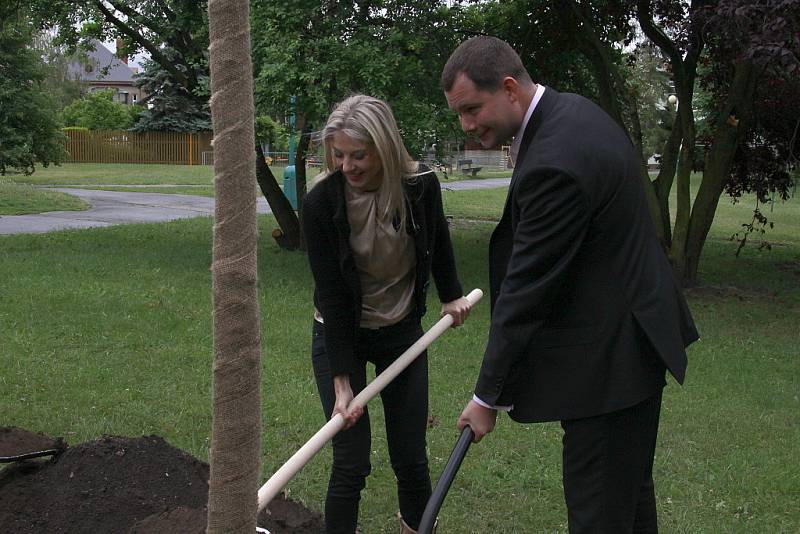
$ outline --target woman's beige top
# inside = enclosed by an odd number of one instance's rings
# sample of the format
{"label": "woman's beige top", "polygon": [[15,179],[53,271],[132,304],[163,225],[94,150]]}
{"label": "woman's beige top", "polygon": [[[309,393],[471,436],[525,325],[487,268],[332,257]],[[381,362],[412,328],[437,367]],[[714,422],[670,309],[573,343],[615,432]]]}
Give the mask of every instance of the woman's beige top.
{"label": "woman's beige top", "polygon": [[347,205],[347,214],[351,232],[349,241],[361,283],[362,299],[361,328],[375,328],[393,324],[401,320],[411,311],[415,277],[415,253],[413,240],[403,228],[395,228],[391,219],[382,221],[378,216],[377,191],[358,191],[345,184],[345,193]]}

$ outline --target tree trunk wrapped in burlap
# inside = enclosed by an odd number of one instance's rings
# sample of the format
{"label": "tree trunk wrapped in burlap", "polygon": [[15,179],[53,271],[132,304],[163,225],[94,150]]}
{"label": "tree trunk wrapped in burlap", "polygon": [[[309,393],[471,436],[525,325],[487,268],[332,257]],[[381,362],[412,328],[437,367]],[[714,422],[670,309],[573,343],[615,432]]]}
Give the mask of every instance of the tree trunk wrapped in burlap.
{"label": "tree trunk wrapped in burlap", "polygon": [[213,375],[213,411],[207,533],[255,532],[259,467],[261,422],[260,411],[260,333],[257,291],[257,240],[254,150],[252,74],[249,29],[249,5],[247,0],[210,0],[208,4],[209,22],[211,84],[211,109],[214,134],[215,208],[212,273],[214,350]]}

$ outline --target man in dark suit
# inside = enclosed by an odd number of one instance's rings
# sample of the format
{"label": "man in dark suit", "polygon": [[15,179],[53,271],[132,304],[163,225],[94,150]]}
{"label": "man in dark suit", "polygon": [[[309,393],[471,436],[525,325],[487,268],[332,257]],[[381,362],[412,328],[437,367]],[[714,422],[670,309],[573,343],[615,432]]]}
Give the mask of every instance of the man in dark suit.
{"label": "man in dark suit", "polygon": [[458,428],[470,425],[477,441],[494,428],[497,410],[505,410],[518,422],[560,421],[563,429],[563,482],[571,533],[657,532],[657,523],[652,468],[666,369],[682,384],[687,364],[685,347],[699,337],[656,234],[649,213],[633,147],[623,130],[599,107],[579,95],[561,93],[533,82],[513,48],[497,38],[482,36],[465,41],[452,53],[442,74],[442,84],[449,107],[458,113],[463,131],[477,136],[486,149],[513,138],[510,154],[515,165],[504,212],[490,240],[491,325],[488,342],[474,395],[459,417]]}

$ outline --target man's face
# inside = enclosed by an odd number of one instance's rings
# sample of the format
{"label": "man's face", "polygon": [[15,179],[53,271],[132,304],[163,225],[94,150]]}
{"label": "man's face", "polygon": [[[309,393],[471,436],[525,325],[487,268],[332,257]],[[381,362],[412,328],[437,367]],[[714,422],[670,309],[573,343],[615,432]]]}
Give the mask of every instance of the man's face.
{"label": "man's face", "polygon": [[520,112],[518,85],[514,79],[509,77],[505,78],[501,88],[493,92],[477,88],[472,80],[462,73],[457,76],[450,91],[445,91],[448,106],[458,114],[462,130],[467,133],[476,136],[484,148],[491,148],[509,140],[517,133],[524,117],[524,111]]}

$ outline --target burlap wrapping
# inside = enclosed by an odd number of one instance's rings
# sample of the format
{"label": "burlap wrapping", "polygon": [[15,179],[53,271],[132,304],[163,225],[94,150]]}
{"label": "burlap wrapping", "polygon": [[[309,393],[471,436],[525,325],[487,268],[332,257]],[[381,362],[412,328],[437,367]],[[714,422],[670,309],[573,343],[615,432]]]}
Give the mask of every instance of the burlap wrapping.
{"label": "burlap wrapping", "polygon": [[212,272],[214,353],[213,374],[213,411],[207,533],[255,532],[259,470],[261,421],[260,410],[260,342],[259,307],[257,297],[257,241],[254,151],[252,73],[249,30],[249,4],[247,0],[210,0],[208,4],[209,20],[212,122],[214,131],[215,213]]}

